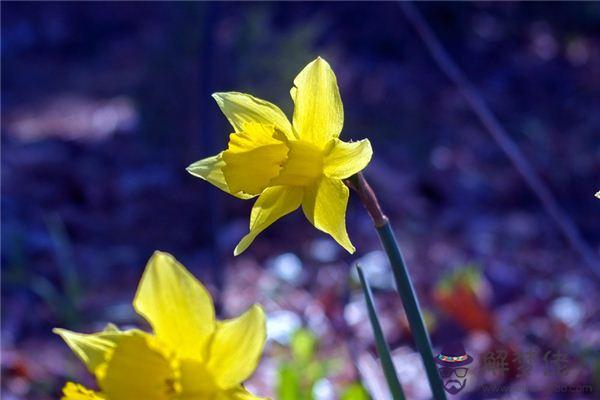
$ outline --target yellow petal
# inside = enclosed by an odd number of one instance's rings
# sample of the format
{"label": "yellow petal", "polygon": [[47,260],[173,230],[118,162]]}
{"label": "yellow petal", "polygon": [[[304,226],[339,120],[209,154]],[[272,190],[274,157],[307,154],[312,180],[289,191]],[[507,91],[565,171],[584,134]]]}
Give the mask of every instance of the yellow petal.
{"label": "yellow petal", "polygon": [[101,368],[109,359],[114,349],[123,336],[131,335],[131,330],[126,332],[115,330],[114,326],[110,325],[104,331],[92,334],[83,334],[63,329],[56,328],[52,331],[59,335],[86,366],[92,374],[98,375]]}
{"label": "yellow petal", "polygon": [[318,183],[306,189],[302,205],[303,211],[306,216],[316,228],[331,235],[336,241],[350,253],[354,253],[355,249],[348,236],[346,229],[345,217],[347,204],[349,196],[349,189],[338,179],[334,179],[323,177]]}
{"label": "yellow petal", "polygon": [[215,314],[212,299],[203,285],[170,254],[156,251],[150,259],[140,282],[133,304],[136,311],[149,322],[158,338],[176,352],[179,357],[186,357],[198,359],[203,359],[211,336],[215,328]]}
{"label": "yellow petal", "polygon": [[226,165],[222,158],[223,151],[217,155],[200,160],[190,165],[186,169],[190,174],[205,180],[222,190],[236,197],[243,199],[248,199],[256,196],[241,192],[232,193],[226,182],[222,169]]}
{"label": "yellow petal", "polygon": [[247,311],[237,318],[225,321],[219,323],[211,346],[211,355],[207,367],[214,378],[216,385],[223,389],[233,388],[249,378],[256,368],[263,350],[266,338],[266,315],[260,306],[254,305]]}
{"label": "yellow petal", "polygon": [[282,137],[277,139],[273,126],[249,122],[244,125],[244,131],[231,134],[227,150],[223,152],[222,158],[225,163],[222,169],[225,180],[232,192],[242,192],[256,195],[261,193],[268,185],[271,179],[277,176],[287,156],[288,148]]}
{"label": "yellow petal", "polygon": [[264,190],[254,205],[251,213],[250,224],[250,232],[239,242],[234,251],[234,255],[238,255],[245,251],[255,238],[261,232],[281,217],[290,213],[298,208],[302,201],[303,193],[303,189],[299,187],[273,186]]}
{"label": "yellow petal", "polygon": [[365,168],[371,160],[372,154],[372,150],[370,142],[366,139],[356,142],[344,142],[336,138],[332,149],[324,158],[324,174],[330,178],[345,179],[357,173]]}
{"label": "yellow petal", "polygon": [[103,400],[106,398],[104,396],[92,390],[90,390],[79,384],[76,384],[72,382],[68,382],[63,388],[63,396],[60,400]]}
{"label": "yellow petal", "polygon": [[320,57],[307,65],[294,80],[295,90],[290,91],[295,105],[293,120],[293,126],[300,139],[324,146],[330,139],[338,137],[343,127],[344,116],[342,103],[335,75],[328,63]]}
{"label": "yellow petal", "polygon": [[213,378],[210,374],[204,361],[200,362],[192,359],[185,359],[181,360],[178,360],[178,379],[181,389],[180,397],[177,399],[196,400],[204,400],[212,394],[220,390],[216,385]]}
{"label": "yellow petal", "polygon": [[98,382],[103,392],[109,400],[130,400],[134,399],[155,400],[170,400],[176,391],[175,384],[176,378],[171,364],[163,352],[159,349],[154,337],[140,331],[138,331],[132,335],[123,338],[116,347],[106,369],[105,376]]}
{"label": "yellow petal", "polygon": [[290,122],[283,112],[275,105],[267,101],[259,99],[248,94],[233,92],[224,92],[220,93],[214,93],[213,97],[226,117],[233,127],[236,133],[244,130],[245,123],[249,122],[253,122],[272,125],[279,131],[289,138],[294,138],[294,136]]}

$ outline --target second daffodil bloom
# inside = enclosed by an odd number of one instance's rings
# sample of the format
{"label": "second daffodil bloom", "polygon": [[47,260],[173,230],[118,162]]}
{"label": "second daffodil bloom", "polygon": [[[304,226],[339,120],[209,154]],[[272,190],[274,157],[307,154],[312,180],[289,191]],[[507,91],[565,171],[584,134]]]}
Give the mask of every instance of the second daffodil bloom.
{"label": "second daffodil bloom", "polygon": [[347,234],[345,218],[349,190],[342,181],[365,168],[371,159],[372,151],[370,141],[346,142],[339,139],[344,120],[343,107],[335,75],[328,63],[323,58],[318,58],[306,66],[295,79],[291,92],[294,108],[292,124],[276,105],[244,93],[230,92],[213,94],[215,100],[233,127],[227,149],[215,156],[198,161],[187,168],[190,173],[207,181],[238,198],[247,199],[259,196],[251,212],[249,233],[241,239],[233,254],[238,255],[248,248],[257,235],[278,219],[301,206],[305,215],[316,228],[329,234],[342,246],[352,254],[355,249]]}
{"label": "second daffodil bloom", "polygon": [[60,329],[54,331],[60,335],[96,378],[100,390],[96,392],[74,383],[68,383],[63,390],[63,400],[245,400],[259,399],[244,389],[242,384],[256,369],[266,338],[265,314],[259,306],[255,305],[239,317],[231,320],[217,321],[211,297],[203,285],[169,254],[156,252],[149,261],[140,283],[133,303],[135,310],[151,324],[154,334],[135,329],[122,331],[111,325],[99,333],[83,334]]}

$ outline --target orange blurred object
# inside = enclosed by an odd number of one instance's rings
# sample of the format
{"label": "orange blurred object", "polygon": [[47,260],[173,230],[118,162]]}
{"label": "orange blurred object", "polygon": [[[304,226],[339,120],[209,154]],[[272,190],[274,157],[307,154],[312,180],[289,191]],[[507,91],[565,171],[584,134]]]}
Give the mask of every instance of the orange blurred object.
{"label": "orange blurred object", "polygon": [[492,315],[485,303],[489,295],[489,289],[487,283],[482,275],[475,267],[467,266],[453,273],[452,275],[442,279],[434,289],[434,299],[438,307],[451,317],[465,329],[471,331],[484,331],[492,335],[494,329],[494,324]]}

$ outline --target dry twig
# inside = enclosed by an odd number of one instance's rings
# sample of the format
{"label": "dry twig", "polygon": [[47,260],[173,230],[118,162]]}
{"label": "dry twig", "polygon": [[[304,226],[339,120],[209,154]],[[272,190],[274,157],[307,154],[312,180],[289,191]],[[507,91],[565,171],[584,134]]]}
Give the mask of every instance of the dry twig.
{"label": "dry twig", "polygon": [[417,9],[411,2],[399,2],[405,15],[426,45],[431,55],[439,67],[458,88],[465,98],[473,111],[490,134],[515,167],[530,188],[540,201],[547,212],[574,249],[586,263],[598,279],[600,279],[600,265],[597,260],[598,256],[584,240],[575,224],[560,206],[551,192],[527,160],[516,143],[510,136],[490,109],[486,102],[477,89],[469,80],[447,52],[430,26]]}

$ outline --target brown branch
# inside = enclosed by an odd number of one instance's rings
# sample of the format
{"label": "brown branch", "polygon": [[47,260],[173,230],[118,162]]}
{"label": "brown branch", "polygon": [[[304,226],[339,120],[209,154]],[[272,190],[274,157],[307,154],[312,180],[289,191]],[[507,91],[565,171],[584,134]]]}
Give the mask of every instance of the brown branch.
{"label": "brown branch", "polygon": [[572,247],[588,265],[597,278],[600,278],[600,265],[598,261],[598,255],[584,240],[575,224],[559,205],[552,193],[540,178],[521,151],[515,141],[511,138],[477,90],[447,52],[430,26],[417,9],[411,2],[400,2],[400,6],[408,20],[413,26],[425,44],[433,58],[439,67],[458,88],[466,99],[472,110],[499,146],[510,160],[532,191],[536,195],[543,206]]}

